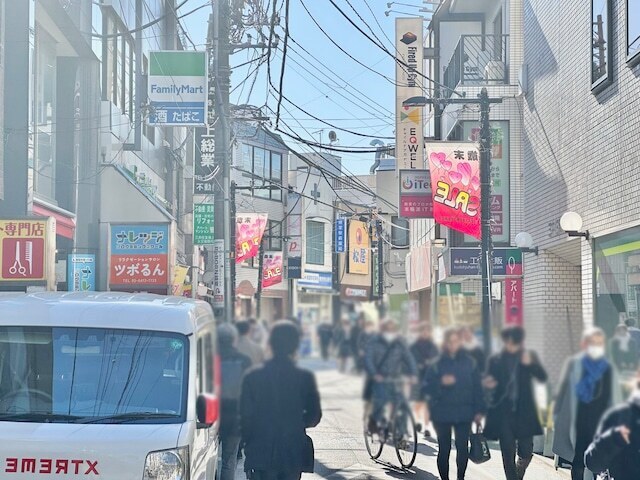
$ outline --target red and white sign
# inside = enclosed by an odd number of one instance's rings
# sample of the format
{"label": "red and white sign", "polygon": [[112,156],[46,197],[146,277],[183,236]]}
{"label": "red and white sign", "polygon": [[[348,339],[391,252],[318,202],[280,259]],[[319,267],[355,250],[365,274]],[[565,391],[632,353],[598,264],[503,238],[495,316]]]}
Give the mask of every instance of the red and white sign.
{"label": "red and white sign", "polygon": [[520,277],[513,278],[509,277],[505,280],[505,326],[523,326],[523,279]]}
{"label": "red and white sign", "polygon": [[281,252],[266,252],[263,257],[263,272],[262,287],[267,288],[282,283],[283,279],[283,256]]}
{"label": "red and white sign", "polygon": [[38,220],[25,219],[21,220],[0,220],[0,257],[1,261],[0,274],[0,281],[14,282],[35,281],[46,281],[48,276],[51,261],[55,259],[53,251],[55,247],[51,245],[51,239],[54,235],[53,220],[42,219]]}
{"label": "red and white sign", "polygon": [[167,285],[168,279],[168,258],[167,254],[158,254],[154,255],[111,255],[111,267],[110,284],[113,285]]}

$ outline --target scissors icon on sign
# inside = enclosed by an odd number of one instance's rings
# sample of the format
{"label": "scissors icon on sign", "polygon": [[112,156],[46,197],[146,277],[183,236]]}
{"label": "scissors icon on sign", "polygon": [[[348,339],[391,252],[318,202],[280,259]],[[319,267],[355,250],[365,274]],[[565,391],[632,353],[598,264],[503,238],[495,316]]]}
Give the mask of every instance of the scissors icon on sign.
{"label": "scissors icon on sign", "polygon": [[9,273],[12,275],[18,274],[26,276],[26,267],[22,265],[21,260],[21,255],[20,242],[16,242],[15,249],[15,260],[13,265],[9,269]]}

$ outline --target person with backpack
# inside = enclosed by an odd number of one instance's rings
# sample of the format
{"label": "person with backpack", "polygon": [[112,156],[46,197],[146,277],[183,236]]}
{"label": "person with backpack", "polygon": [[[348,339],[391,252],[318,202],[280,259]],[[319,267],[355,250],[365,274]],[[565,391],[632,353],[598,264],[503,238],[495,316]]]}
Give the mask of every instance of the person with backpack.
{"label": "person with backpack", "polygon": [[485,412],[480,370],[475,360],[462,349],[462,340],[459,330],[450,329],[445,332],[442,353],[433,365],[428,368],[423,380],[424,391],[430,405],[432,419],[437,436],[438,448],[437,464],[441,480],[449,480],[449,461],[452,439],[452,430],[455,434],[457,479],[464,480],[469,458],[469,440],[473,421],[479,426]]}
{"label": "person with backpack", "polygon": [[241,439],[240,430],[240,416],[239,405],[243,378],[246,372],[251,366],[251,359],[238,351],[235,346],[237,339],[237,332],[234,326],[227,324],[222,324],[217,329],[218,350],[220,358],[221,382],[221,399],[220,428],[219,432],[221,444],[221,471],[220,480],[234,480],[236,471],[239,447]]}

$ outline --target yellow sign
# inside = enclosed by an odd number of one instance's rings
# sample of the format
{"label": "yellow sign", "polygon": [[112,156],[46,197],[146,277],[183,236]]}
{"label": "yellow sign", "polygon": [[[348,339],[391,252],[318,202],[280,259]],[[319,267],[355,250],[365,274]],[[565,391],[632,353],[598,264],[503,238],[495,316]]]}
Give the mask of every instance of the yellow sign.
{"label": "yellow sign", "polygon": [[0,220],[0,282],[38,282],[47,281],[52,271],[53,252],[55,248],[51,243],[55,237],[53,219],[41,218],[43,219],[22,219]]}
{"label": "yellow sign", "polygon": [[348,252],[349,256],[348,265],[348,272],[352,274],[367,275],[370,273],[370,238],[367,223],[360,221],[350,220],[348,230]]}
{"label": "yellow sign", "polygon": [[189,268],[185,266],[178,265],[174,267],[174,272],[172,286],[172,295],[177,296],[182,296],[184,293],[184,283],[189,270]]}

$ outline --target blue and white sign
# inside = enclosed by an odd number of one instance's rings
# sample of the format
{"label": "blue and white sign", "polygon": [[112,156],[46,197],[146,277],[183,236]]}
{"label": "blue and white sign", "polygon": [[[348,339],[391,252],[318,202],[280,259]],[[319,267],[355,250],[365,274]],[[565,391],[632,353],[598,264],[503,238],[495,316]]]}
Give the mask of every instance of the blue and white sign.
{"label": "blue and white sign", "polygon": [[322,289],[329,290],[333,289],[333,277],[331,272],[324,272],[305,270],[300,280],[298,280],[298,286],[302,288]]}
{"label": "blue and white sign", "polygon": [[167,224],[150,225],[144,224],[126,224],[124,225],[111,225],[111,255],[141,255],[164,254],[168,254],[169,238],[169,230]]}
{"label": "blue and white sign", "polygon": [[335,231],[335,247],[336,253],[345,253],[347,250],[347,239],[346,235],[347,227],[347,218],[340,218],[336,220]]}
{"label": "blue and white sign", "polygon": [[94,254],[73,254],[68,255],[67,266],[67,277],[68,291],[76,292],[89,291],[95,291],[96,287],[96,278],[95,271],[96,263]]}

